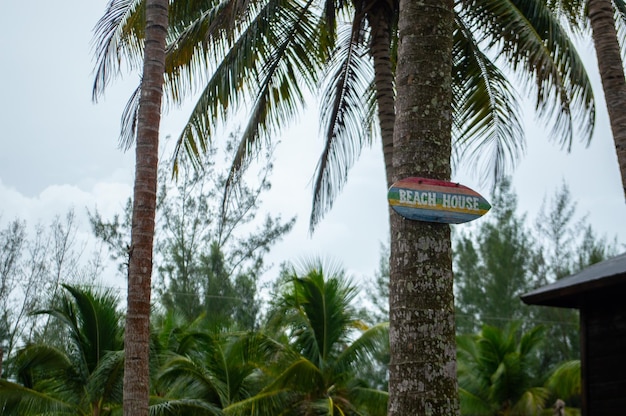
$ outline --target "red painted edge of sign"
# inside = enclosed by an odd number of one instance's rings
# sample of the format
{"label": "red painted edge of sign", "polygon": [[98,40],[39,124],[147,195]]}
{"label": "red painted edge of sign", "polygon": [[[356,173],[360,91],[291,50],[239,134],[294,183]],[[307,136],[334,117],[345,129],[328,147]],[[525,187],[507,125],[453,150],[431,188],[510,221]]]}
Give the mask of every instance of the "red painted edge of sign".
{"label": "red painted edge of sign", "polygon": [[421,221],[447,223],[461,223],[471,221],[484,215],[491,207],[487,200],[475,191],[461,184],[442,180],[418,177],[409,177],[397,181],[389,188],[388,199],[391,206],[397,213],[408,219]]}

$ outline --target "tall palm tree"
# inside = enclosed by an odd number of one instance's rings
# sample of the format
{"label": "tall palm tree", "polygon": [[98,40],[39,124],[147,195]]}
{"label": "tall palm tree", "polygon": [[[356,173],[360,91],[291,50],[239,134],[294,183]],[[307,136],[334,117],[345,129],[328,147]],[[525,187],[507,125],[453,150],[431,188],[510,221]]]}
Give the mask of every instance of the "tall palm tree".
{"label": "tall palm tree", "polygon": [[[380,133],[385,161],[387,181],[391,185],[395,88],[394,75],[397,34],[398,4],[396,0],[309,1],[256,0],[243,3],[235,0],[221,2],[177,0],[171,2],[172,13],[167,54],[167,92],[172,101],[179,104],[193,91],[200,89],[200,95],[178,140],[174,160],[188,155],[194,163],[200,164],[199,152],[207,150],[216,120],[226,120],[242,102],[250,105],[246,110],[249,117],[233,165],[231,180],[263,144],[272,140],[277,129],[304,106],[307,91],[320,96],[321,122],[325,143],[316,173],[311,227],[315,225],[332,205],[361,149]],[[548,119],[554,116],[554,136],[568,147],[576,130],[589,139],[594,117],[593,95],[582,62],[561,26],[541,1],[456,0],[455,12],[453,92],[455,155],[469,154],[498,175],[523,151],[523,131],[519,117],[516,90],[485,51],[507,58],[501,63],[521,74],[530,90],[535,85],[537,111]],[[119,18],[110,22],[113,46],[108,60],[101,60],[99,74],[116,72],[122,57],[129,57],[134,66],[141,35],[141,21],[135,17],[141,0],[116,0],[120,8]],[[130,102],[124,117],[123,144],[132,144],[137,99]]]}
{"label": "tall palm tree", "polygon": [[[143,73],[141,81],[141,93],[138,98],[135,173],[133,201],[131,243],[128,249],[128,285],[125,345],[124,400],[124,415],[147,416],[149,404],[149,357],[152,259],[153,253],[157,184],[159,130],[165,68],[165,58],[166,36],[168,28],[168,0],[146,0],[144,10],[145,34],[143,60]],[[115,21],[123,16],[124,7],[112,0],[96,28],[99,59],[105,61],[110,58],[109,48],[116,46],[110,41],[115,35],[115,26],[110,24],[111,20]],[[94,98],[100,92],[107,80],[109,73],[99,71],[94,89]]]}
{"label": "tall palm tree", "polygon": [[122,315],[118,310],[119,299],[110,291],[96,292],[71,286],[64,286],[68,294],[62,298],[59,306],[37,313],[49,315],[58,321],[67,333],[67,345],[63,348],[54,347],[49,344],[34,344],[24,347],[16,356],[14,366],[15,383],[0,379],[0,407],[3,415],[53,414],[64,415],[109,415],[113,409],[120,407],[122,398],[123,339]]}
{"label": "tall palm tree", "polygon": [[[453,288],[450,230],[449,225],[411,221],[390,213],[391,246],[390,251],[389,315],[390,320],[389,411],[390,416],[414,414],[452,415],[458,413],[458,398],[456,382]],[[416,2],[402,0],[400,4],[398,63],[396,74],[397,95],[393,161],[394,179],[411,176],[419,176],[445,180],[450,178],[452,115],[452,58],[454,23],[454,5],[452,0],[431,0]]]}
{"label": "tall palm tree", "polygon": [[622,0],[551,0],[547,3],[555,10],[565,15],[575,29],[580,29],[590,25],[600,74],[621,176],[622,184],[626,197],[626,115],[623,110],[626,106],[626,79],[622,57],[626,47],[626,3]]}
{"label": "tall palm tree", "polygon": [[[540,1],[529,2],[484,0],[478,15],[466,3],[458,0],[456,16],[453,2],[445,4],[445,29],[450,32],[450,45],[442,43],[451,58],[439,68],[444,84],[429,114],[444,117],[441,125],[431,117],[432,127],[410,125],[408,118],[396,123],[390,115],[389,105],[395,89],[388,82],[372,83],[370,73],[395,82],[397,92],[407,93],[428,73],[404,74],[400,89],[400,68],[389,76],[388,69],[394,69],[393,52],[387,58],[382,55],[394,50],[398,17],[406,17],[397,1],[259,1],[189,2],[179,0],[171,9],[181,10],[173,22],[167,57],[167,89],[176,103],[199,84],[204,88],[179,139],[175,159],[187,154],[197,161],[196,155],[207,148],[216,120],[227,119],[236,105],[249,98],[249,118],[232,168],[232,181],[259,148],[305,102],[305,89],[314,89],[323,82],[322,115],[326,143],[316,174],[311,228],[317,223],[346,179],[347,171],[365,144],[371,142],[375,103],[385,115],[379,115],[388,181],[418,174],[443,179],[450,179],[451,136],[444,132],[455,127],[457,145],[479,152],[476,141],[490,145],[496,158],[493,171],[500,172],[508,154],[519,152],[521,133],[513,88],[482,49],[481,45],[510,60],[511,67],[528,75],[536,89],[536,101],[539,114],[556,117],[555,129],[566,145],[571,142],[578,112],[583,115],[583,135],[588,136],[593,126],[593,100],[583,65],[559,24]],[[456,408],[454,390],[454,330],[450,332],[452,299],[449,229],[445,226],[407,224],[395,216],[392,221],[392,280],[404,297],[390,300],[397,308],[415,310],[416,300],[405,294],[403,283],[414,289],[417,281],[443,308],[433,328],[445,328],[445,355],[450,361],[438,375],[442,376],[442,389],[451,394],[450,408]],[[139,33],[132,18],[135,2],[127,0],[124,18],[117,21],[119,54],[126,53],[135,42],[122,40]],[[441,145],[430,154],[423,145],[433,131],[439,136],[434,141]],[[420,352],[439,363],[438,352],[419,344]],[[411,268],[417,258],[432,261],[419,264],[428,280]],[[338,29],[338,18],[348,17],[349,25],[345,33]],[[416,387],[424,375],[416,371],[408,373]],[[424,57],[433,53],[433,45],[422,45]],[[421,99],[430,103],[429,90],[423,87]],[[134,107],[132,101],[125,118],[133,121]],[[126,138],[133,137],[133,123],[126,130]],[[395,129],[402,124],[403,131],[400,137]],[[403,118],[413,110],[405,106]],[[413,64],[405,59],[404,71]],[[367,53],[375,54],[372,65]],[[404,269],[398,265],[404,255]],[[412,332],[413,325],[402,328]],[[396,407],[410,406],[406,401]],[[378,90],[378,102],[372,98]]]}
{"label": "tall palm tree", "polygon": [[337,414],[350,415],[364,414],[373,415],[386,415],[387,393],[370,387],[364,380],[359,380],[356,376],[360,364],[385,343],[387,335],[386,324],[381,324],[367,328],[357,317],[352,302],[357,292],[337,266],[327,266],[317,261],[305,266],[304,274],[295,272],[289,276],[270,314],[268,327],[272,333],[284,334],[279,337],[287,342],[288,347],[280,353],[280,359],[269,362],[261,366],[265,374],[265,387],[247,400],[237,402],[223,409],[227,415],[254,415],[287,414],[297,416]]}
{"label": "tall palm tree", "polygon": [[533,352],[543,340],[543,327],[536,327],[519,335],[519,325],[511,325],[505,329],[500,329],[486,325],[478,335],[468,335],[460,336],[458,341],[459,367],[459,381],[462,413],[469,415],[493,416],[500,415],[520,416],[539,415],[546,405],[546,401],[550,393],[543,385],[542,375],[532,374],[538,370],[533,364]]}

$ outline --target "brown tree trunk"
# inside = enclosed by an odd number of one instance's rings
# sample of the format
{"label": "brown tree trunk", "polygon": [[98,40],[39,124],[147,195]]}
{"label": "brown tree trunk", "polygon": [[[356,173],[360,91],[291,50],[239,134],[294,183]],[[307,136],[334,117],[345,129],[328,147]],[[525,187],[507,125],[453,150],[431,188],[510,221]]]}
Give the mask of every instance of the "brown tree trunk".
{"label": "brown tree trunk", "polygon": [[[450,230],[448,225],[420,222],[407,220],[390,211],[391,241],[390,270],[390,340],[391,354],[389,388],[389,416],[441,415],[450,416],[459,413],[458,392],[456,380],[456,354]],[[393,159],[394,179],[416,176],[450,180],[452,108],[451,74],[454,14],[452,0],[400,0],[398,63],[396,73],[396,118],[393,145]]]}
{"label": "brown tree trunk", "polygon": [[392,12],[383,5],[377,10],[371,11],[369,15],[369,23],[373,30],[371,47],[370,49],[374,64],[376,96],[384,159],[387,183],[388,188],[392,185],[393,171],[392,157],[393,151],[393,136],[395,120],[395,100],[393,76],[394,76],[391,61],[391,34],[389,24],[389,19]]}
{"label": "brown tree trunk", "polygon": [[625,196],[626,195],[626,80],[615,25],[615,14],[611,0],[588,0],[588,17],[592,29],[594,44],[606,102],[609,118],[614,140]]}
{"label": "brown tree trunk", "polygon": [[168,21],[168,0],[146,0],[146,29],[144,62],[137,130],[135,183],[134,188],[131,245],[129,252],[129,260],[127,310],[125,334],[125,354],[123,411],[125,416],[149,416],[149,389],[150,385],[149,362],[149,338],[151,282],[157,183],[158,145],[165,64],[165,46]]}

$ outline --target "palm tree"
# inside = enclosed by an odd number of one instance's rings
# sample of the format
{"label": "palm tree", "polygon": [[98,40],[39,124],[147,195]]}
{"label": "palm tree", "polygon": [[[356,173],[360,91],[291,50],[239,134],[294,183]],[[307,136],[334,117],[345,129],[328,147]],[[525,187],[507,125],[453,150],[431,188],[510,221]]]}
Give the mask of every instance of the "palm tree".
{"label": "palm tree", "polygon": [[549,376],[544,386],[550,390],[555,401],[558,400],[564,401],[564,405],[568,406],[563,408],[566,415],[579,415],[581,402],[582,385],[581,360],[571,360],[560,363]]}
{"label": "palm tree", "polygon": [[594,45],[613,137],[623,186],[626,195],[626,116],[623,110],[626,105],[626,81],[622,56],[626,42],[624,35],[626,28],[626,3],[622,0],[552,0],[547,3],[556,11],[564,14],[575,29],[584,28],[588,23],[591,28]]}
{"label": "palm tree", "polygon": [[[138,99],[135,179],[133,201],[131,243],[129,247],[127,311],[125,343],[124,400],[124,415],[147,416],[149,403],[149,358],[152,261],[154,237],[157,183],[159,126],[161,115],[161,106],[165,68],[165,56],[166,36],[168,28],[168,0],[145,0],[145,35],[143,59],[143,75],[141,81],[141,93]],[[115,27],[109,24],[111,18],[114,22],[124,10],[116,0],[111,0],[105,13],[96,27],[99,59],[106,61],[110,57],[108,48],[114,47]],[[94,97],[101,92],[108,78],[108,72],[98,72],[94,89]]]}
{"label": "palm tree", "polygon": [[156,333],[154,345],[159,357],[159,363],[155,373],[155,394],[151,399],[151,414],[181,414],[222,415],[223,408],[233,403],[246,398],[260,390],[258,367],[260,363],[271,361],[278,344],[258,333],[241,333],[205,328],[206,320],[201,316],[191,323],[181,324],[170,313],[162,322]]}
{"label": "palm tree", "polygon": [[[179,137],[175,160],[186,154],[197,162],[197,155],[208,148],[215,120],[226,119],[237,105],[248,98],[251,104],[249,121],[244,131],[231,173],[233,181],[248,160],[276,130],[304,104],[305,90],[323,85],[322,114],[326,143],[316,174],[311,228],[318,222],[345,181],[348,170],[364,145],[371,141],[374,109],[378,106],[388,182],[403,176],[423,175],[443,179],[450,179],[451,135],[444,132],[455,127],[457,149],[467,147],[478,155],[477,142],[491,146],[496,161],[492,170],[499,174],[506,162],[505,156],[519,152],[522,133],[517,117],[514,90],[497,67],[481,49],[481,45],[510,60],[511,67],[529,75],[536,88],[537,109],[543,116],[556,118],[555,129],[566,146],[571,143],[577,112],[582,115],[583,136],[588,136],[593,126],[593,97],[581,62],[554,16],[539,2],[459,1],[456,16],[453,3],[445,3],[445,30],[450,32],[450,43],[442,44],[451,56],[438,70],[444,75],[435,82],[446,81],[429,113],[445,119],[424,118],[433,125],[411,125],[408,118],[394,122],[389,106],[395,85],[398,92],[406,95],[427,73],[404,73],[400,89],[400,62],[406,72],[412,64],[398,54],[398,68],[394,79],[394,52],[398,16],[407,18],[397,1],[330,2],[304,1],[249,1],[244,4],[234,0],[216,3],[207,2],[204,9],[192,2],[172,2],[173,17],[167,59],[167,90],[175,102],[182,100],[205,73],[207,78],[198,82],[204,88],[184,130]],[[391,298],[391,304],[401,309],[416,310],[416,301],[405,292],[419,282],[427,299],[437,299],[438,321],[431,328],[445,328],[445,354],[428,349],[430,364],[443,358],[451,360],[440,371],[443,391],[450,394],[451,408],[456,408],[454,380],[454,344],[452,311],[452,284],[448,226],[406,224],[396,216],[392,220],[392,284],[404,297]],[[137,1],[125,1],[123,17],[114,23],[119,47],[111,55],[130,53],[139,33],[133,17]],[[438,132],[434,141],[441,145],[431,155],[424,146],[431,132]],[[422,88],[423,103],[411,108],[405,106],[403,117],[433,98],[427,88]],[[337,17],[349,16],[348,30],[341,32]],[[133,121],[135,109],[132,101],[124,118]],[[419,389],[420,371],[412,371],[410,378]],[[130,121],[123,137],[132,138],[134,124]],[[415,321],[400,331],[427,327]],[[418,258],[430,260],[419,264],[424,270],[411,269]],[[423,45],[424,57],[433,53],[433,45]],[[420,343],[402,343],[415,348],[430,348]],[[473,13],[474,5],[480,5],[481,14]],[[404,256],[405,269],[396,266]],[[411,405],[405,402],[396,409]],[[474,33],[485,35],[475,39]],[[401,125],[403,133],[395,131]]]}
{"label": "palm tree", "polygon": [[120,408],[122,395],[123,341],[122,315],[117,309],[120,300],[110,291],[96,292],[71,286],[64,286],[69,295],[62,298],[59,306],[38,312],[56,318],[67,333],[67,345],[63,348],[53,347],[50,343],[29,345],[20,350],[14,361],[14,375],[16,383],[0,379],[0,407],[3,415],[45,414],[98,416],[111,414],[112,409]]}
{"label": "palm tree", "polygon": [[547,388],[543,387],[543,381],[534,373],[539,370],[533,361],[533,353],[543,339],[543,327],[536,327],[518,335],[519,325],[511,325],[505,329],[500,329],[486,325],[478,335],[465,335],[458,338],[459,382],[462,414],[471,415],[493,416],[500,415],[520,416],[539,415],[546,405],[550,392]]}
{"label": "palm tree", "polygon": [[[325,146],[316,172],[311,228],[332,205],[361,149],[381,133],[387,180],[391,185],[395,88],[394,75],[397,34],[398,4],[397,0],[309,1],[259,0],[245,2],[246,7],[236,0],[222,2],[178,0],[171,3],[171,22],[166,64],[168,97],[178,104],[199,87],[201,92],[187,124],[179,136],[174,157],[174,168],[178,170],[178,160],[186,155],[199,167],[199,153],[208,149],[216,120],[226,120],[242,102],[250,104],[249,115],[232,168],[230,184],[264,142],[270,142],[278,129],[304,106],[307,92],[320,91],[321,117]],[[583,138],[590,138],[594,116],[593,95],[582,62],[561,26],[542,2],[456,0],[453,73],[455,153],[477,159],[498,176],[523,151],[523,137],[515,89],[484,51],[506,58],[504,64],[523,75],[529,90],[535,85],[537,111],[548,119],[555,117],[554,136],[566,146],[571,144],[574,130],[578,130]],[[116,0],[120,13],[110,20],[112,45],[98,68],[101,75],[116,72],[122,57],[129,57],[133,66],[141,38],[141,21],[136,16],[141,0]],[[127,108],[122,139],[124,146],[133,142],[137,99],[135,95]]]}
{"label": "palm tree", "polygon": [[[453,301],[450,229],[448,225],[404,220],[399,215],[390,214],[391,245],[390,250],[390,349],[391,361],[389,367],[389,416],[415,414],[452,415],[458,413],[458,397],[456,385],[454,307]],[[418,2],[401,2],[400,12],[398,50],[396,114],[393,161],[394,179],[411,176],[419,176],[446,180],[450,178],[452,115],[452,58],[454,23],[454,1],[429,0]]]}
{"label": "palm tree", "polygon": [[267,415],[271,414],[308,415],[336,414],[351,415],[363,414],[372,415],[386,415],[387,393],[368,386],[366,382],[356,377],[360,364],[368,359],[374,351],[384,345],[387,335],[386,324],[381,324],[368,328],[356,317],[356,312],[351,303],[357,293],[341,270],[334,266],[324,266],[320,260],[305,266],[305,274],[291,273],[270,313],[268,327],[286,341],[288,347],[280,352],[279,359],[265,363],[261,367],[265,375],[265,387],[248,399],[234,403],[224,409],[225,413],[231,415]]}

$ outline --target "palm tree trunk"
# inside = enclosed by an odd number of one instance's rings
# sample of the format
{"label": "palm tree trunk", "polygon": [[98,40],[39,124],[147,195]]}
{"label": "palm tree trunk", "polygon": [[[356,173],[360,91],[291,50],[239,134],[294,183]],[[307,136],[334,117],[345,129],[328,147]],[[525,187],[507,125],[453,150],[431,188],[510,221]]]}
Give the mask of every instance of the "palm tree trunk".
{"label": "palm tree trunk", "polygon": [[[456,357],[450,229],[448,225],[411,221],[391,212],[390,299],[390,337],[391,359],[389,370],[389,416],[430,415],[448,416],[458,414],[459,410],[456,376]],[[451,79],[454,13],[452,0],[400,0],[398,61],[396,75],[397,96],[393,152],[394,179],[412,176],[422,176],[437,179],[450,179],[452,106]]]}
{"label": "palm tree trunk", "polygon": [[168,21],[168,0],[147,0],[145,13],[146,25],[145,51],[140,103],[138,113],[135,180],[133,201],[132,229],[128,278],[127,312],[125,334],[125,359],[123,411],[126,416],[149,416],[149,388],[150,384],[149,365],[149,329],[152,263],[156,202],[159,129],[165,65],[165,44]]}
{"label": "palm tree trunk", "polygon": [[588,17],[592,29],[594,44],[606,102],[609,118],[614,140],[625,196],[626,196],[626,110],[626,82],[615,25],[615,14],[611,0],[588,0]]}
{"label": "palm tree trunk", "polygon": [[387,187],[392,186],[393,170],[392,158],[393,150],[393,135],[395,120],[395,99],[393,79],[393,71],[391,61],[391,35],[389,23],[391,12],[382,5],[377,12],[371,11],[369,15],[369,23],[373,30],[372,41],[370,49],[374,64],[376,96],[384,159],[387,182]]}

